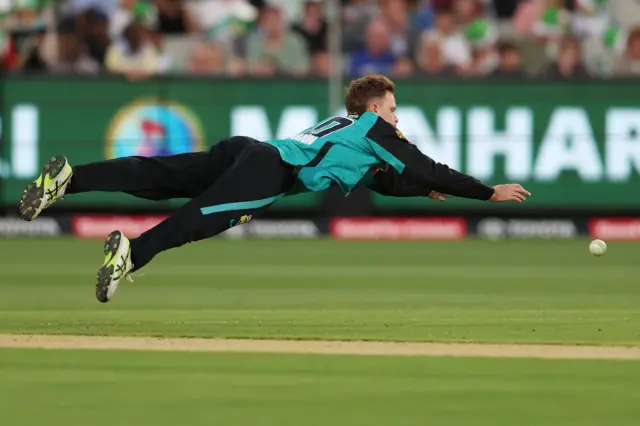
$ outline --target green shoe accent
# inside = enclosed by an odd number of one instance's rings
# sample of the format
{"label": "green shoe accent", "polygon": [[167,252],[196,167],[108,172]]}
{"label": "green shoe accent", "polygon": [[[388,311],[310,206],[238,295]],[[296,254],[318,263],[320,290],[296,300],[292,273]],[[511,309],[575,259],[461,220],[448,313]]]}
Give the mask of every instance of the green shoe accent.
{"label": "green shoe accent", "polygon": [[30,221],[36,219],[43,210],[49,207],[59,199],[63,198],[68,184],[73,174],[73,171],[66,158],[61,156],[55,156],[44,166],[42,172],[38,178],[27,186],[23,192],[19,205],[19,209],[20,215],[23,220]]}
{"label": "green shoe accent", "polygon": [[[119,283],[122,278],[128,277],[128,272],[134,267],[131,263],[131,248],[128,239],[119,231],[115,231],[110,234],[105,242],[104,248],[105,260],[97,275],[96,292],[96,299],[102,303],[108,302],[115,292]],[[124,243],[127,251],[123,253],[120,249]]]}

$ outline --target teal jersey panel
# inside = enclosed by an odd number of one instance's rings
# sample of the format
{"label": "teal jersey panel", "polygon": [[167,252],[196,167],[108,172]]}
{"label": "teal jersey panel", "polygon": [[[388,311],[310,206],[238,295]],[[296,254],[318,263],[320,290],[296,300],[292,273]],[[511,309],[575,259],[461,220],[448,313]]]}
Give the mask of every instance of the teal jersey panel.
{"label": "teal jersey panel", "polygon": [[352,117],[330,117],[317,125],[289,138],[265,141],[278,149],[284,162],[299,168],[298,179],[307,188],[311,191],[322,191],[335,184],[346,194],[350,193],[370,171],[388,160],[393,161],[392,155],[370,140],[367,135],[378,119],[376,114],[367,112],[358,118]]}

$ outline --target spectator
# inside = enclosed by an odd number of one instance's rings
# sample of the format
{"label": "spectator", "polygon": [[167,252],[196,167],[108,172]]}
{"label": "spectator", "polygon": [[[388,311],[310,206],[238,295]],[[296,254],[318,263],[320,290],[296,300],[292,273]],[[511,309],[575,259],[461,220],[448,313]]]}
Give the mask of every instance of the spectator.
{"label": "spectator", "polygon": [[622,76],[640,76],[640,27],[636,27],[631,30],[627,39],[626,50],[624,56],[621,58],[617,67],[617,73]]}
{"label": "spectator", "polygon": [[468,74],[477,75],[488,75],[493,73],[498,68],[500,60],[497,50],[498,31],[487,19],[479,18],[466,26],[465,33],[473,51],[473,63],[472,68],[468,70]]}
{"label": "spectator", "polygon": [[579,42],[575,39],[569,36],[566,36],[560,40],[558,54],[556,63],[550,65],[545,74],[550,77],[559,78],[586,77],[588,74],[582,63],[581,50]]}
{"label": "spectator", "polygon": [[270,3],[273,6],[279,7],[282,12],[284,21],[288,23],[289,25],[297,19],[303,14],[303,10],[305,5],[305,0],[263,0],[264,4]]}
{"label": "spectator", "polygon": [[195,33],[199,31],[195,20],[189,9],[185,7],[183,0],[154,0],[158,11],[158,31],[164,34],[178,34]]}
{"label": "spectator", "polygon": [[245,0],[201,0],[189,4],[192,12],[196,18],[199,26],[209,39],[214,40],[218,43],[222,42],[228,46],[235,49],[239,46],[234,46],[239,37],[243,36],[249,31],[257,16],[257,9],[251,5]]}
{"label": "spectator", "polygon": [[463,27],[469,25],[481,15],[482,8],[478,0],[455,0],[454,5],[455,14],[458,24]]}
{"label": "spectator", "polygon": [[471,69],[467,74],[468,75],[485,76],[493,74],[499,67],[500,58],[495,45],[491,43],[491,45],[482,46],[474,49],[472,54],[473,60],[473,65]]}
{"label": "spectator", "polygon": [[350,75],[355,76],[359,76],[371,73],[389,74],[396,60],[389,47],[389,33],[388,29],[382,21],[374,20],[369,25],[366,32],[365,43],[365,47],[353,53],[350,58]]}
{"label": "spectator", "polygon": [[540,17],[541,17],[545,8],[545,0],[521,0],[518,4],[513,17],[512,24],[515,31],[520,34],[529,35],[533,34]]}
{"label": "spectator", "polygon": [[120,0],[119,5],[111,15],[110,20],[109,33],[111,38],[114,39],[121,36],[125,28],[135,19],[145,23],[149,28],[155,28],[158,24],[158,12],[155,6],[149,2],[137,0]]}
{"label": "spectator", "polygon": [[501,42],[498,47],[499,59],[499,65],[494,74],[498,76],[507,76],[511,77],[516,76],[523,76],[522,63],[520,52],[517,46],[510,42]]}
{"label": "spectator", "polygon": [[415,53],[420,33],[419,29],[411,24],[408,11],[406,0],[381,0],[381,15],[383,20],[389,29],[390,45],[390,49],[393,55],[399,58],[404,57],[413,57]]}
{"label": "spectator", "polygon": [[435,18],[434,10],[430,1],[431,0],[418,0],[415,10],[411,17],[411,21],[413,25],[421,31],[428,30],[432,29],[434,24]]}
{"label": "spectator", "polygon": [[330,75],[332,68],[331,57],[328,52],[318,52],[313,57],[313,75],[320,77],[327,77]]}
{"label": "spectator", "polygon": [[436,21],[435,30],[430,32],[431,36],[437,38],[440,42],[443,58],[446,65],[453,66],[456,70],[461,71],[468,69],[471,65],[471,49],[469,44],[464,35],[457,26],[453,12],[450,8],[440,8],[436,10]]}
{"label": "spectator", "polygon": [[158,73],[165,73],[169,71],[173,65],[172,58],[164,51],[164,35],[159,29],[159,22],[158,11],[155,5],[149,0],[119,0],[119,6],[112,15],[110,21],[110,34],[111,40],[115,40],[121,37],[125,28],[135,21],[139,23],[144,27],[144,31],[149,40],[153,43],[158,53]]}
{"label": "spectator", "polygon": [[518,0],[494,0],[492,5],[497,19],[502,20],[507,19],[511,19],[514,15],[520,3],[526,2],[527,0],[522,1]]}
{"label": "spectator", "polygon": [[156,8],[152,5],[138,3],[134,9],[133,19],[132,22],[138,22],[143,26],[145,35],[148,40],[155,48],[158,54],[158,65],[157,72],[163,74],[168,72],[176,65],[173,57],[165,49],[165,35],[157,30],[158,25]]}
{"label": "spectator", "polygon": [[608,13],[607,8],[606,1],[600,0],[575,0],[575,10],[572,15],[571,29],[574,36],[582,38],[589,37],[599,37],[607,28],[612,20]]}
{"label": "spectator", "polygon": [[61,20],[57,29],[58,53],[57,61],[51,68],[51,72],[55,73],[70,74],[97,74],[100,70],[100,64],[86,52],[84,45],[78,36],[74,17],[66,17]]}
{"label": "spectator", "polygon": [[376,5],[367,0],[348,0],[346,5],[343,10],[343,23],[344,29],[343,33],[344,41],[343,49],[349,52],[364,48],[364,36],[367,27],[371,21],[377,18],[379,14],[379,10]]}
{"label": "spectator", "polygon": [[197,75],[221,75],[226,74],[224,53],[222,47],[218,44],[209,42],[207,43],[203,43],[195,47],[191,53],[189,59],[189,64],[188,69],[190,74]]}
{"label": "spectator", "polygon": [[409,76],[413,74],[415,66],[413,61],[407,57],[399,57],[395,62],[391,70],[391,76],[404,77]]}
{"label": "spectator", "polygon": [[626,49],[627,35],[625,31],[616,26],[611,26],[604,31],[599,37],[591,37],[582,41],[581,45],[583,54],[582,59],[586,69],[591,76],[608,78],[613,76],[617,72]]}
{"label": "spectator", "polygon": [[529,12],[538,12],[538,17],[530,29],[531,33],[527,34],[539,47],[536,52],[538,58],[536,59],[540,66],[550,60],[554,61],[558,56],[561,40],[566,36],[571,34],[571,14],[565,7],[565,0],[538,0],[538,7],[530,7]]}
{"label": "spectator", "polygon": [[101,9],[90,9],[78,17],[79,28],[79,32],[86,45],[89,55],[97,61],[101,66],[104,64],[106,55],[110,43],[109,32],[109,18]]}
{"label": "spectator", "polygon": [[327,42],[328,24],[324,17],[321,3],[317,0],[306,0],[303,15],[301,21],[296,23],[292,27],[293,31],[302,36],[306,41],[308,53],[312,56],[318,53],[322,53],[327,51]]}
{"label": "spectator", "polygon": [[138,0],[120,0],[117,7],[110,17],[109,24],[109,34],[112,39],[114,39],[121,36],[126,26],[130,24],[133,19],[134,13],[134,9],[138,2]]}
{"label": "spectator", "polygon": [[537,10],[540,12],[537,20],[532,27],[533,34],[538,41],[547,45],[549,55],[554,56],[559,42],[561,38],[570,33],[571,15],[564,7],[563,0],[537,0],[542,1],[543,6]]}
{"label": "spectator", "polygon": [[212,75],[219,76],[224,75],[239,76],[243,74],[244,70],[244,63],[240,60],[231,57],[227,51],[227,47],[224,43],[214,42],[203,42],[195,47],[189,56],[188,67],[188,73],[195,75]]}
{"label": "spectator", "polygon": [[119,0],[67,0],[66,7],[63,9],[66,16],[71,15],[80,15],[85,13],[90,10],[98,10],[107,16],[111,16],[115,11],[118,5]]}
{"label": "spectator", "polygon": [[44,60],[41,53],[46,29],[45,24],[39,15],[37,7],[37,2],[30,0],[28,1],[23,1],[16,5],[13,14],[9,16],[5,25],[8,31],[8,37],[5,55],[5,65],[10,69],[31,72],[37,72],[47,70],[47,64]]}
{"label": "spectator", "polygon": [[453,68],[445,63],[441,40],[435,33],[424,33],[421,37],[416,59],[418,67],[418,74],[421,74],[431,76],[438,76],[451,74],[454,72]]}
{"label": "spectator", "polygon": [[310,63],[305,44],[304,39],[289,29],[284,20],[280,7],[273,5],[268,5],[262,10],[259,20],[259,28],[247,37],[247,61],[250,73],[254,75],[263,75],[286,74],[300,76],[307,74],[310,69]]}
{"label": "spectator", "polygon": [[142,24],[136,21],[134,21],[126,27],[121,38],[117,40],[109,47],[106,58],[106,66],[109,71],[115,73],[124,74],[131,79],[139,79],[147,77],[157,72],[159,65],[159,56],[156,49],[149,39]]}

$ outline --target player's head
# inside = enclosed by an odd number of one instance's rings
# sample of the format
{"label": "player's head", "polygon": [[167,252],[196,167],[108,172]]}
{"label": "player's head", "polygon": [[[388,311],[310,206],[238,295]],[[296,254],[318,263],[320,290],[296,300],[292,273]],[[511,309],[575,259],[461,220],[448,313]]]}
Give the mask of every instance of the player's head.
{"label": "player's head", "polygon": [[353,114],[360,115],[367,111],[372,112],[378,115],[386,121],[395,126],[398,121],[396,114],[396,103],[394,94],[395,88],[395,83],[385,76],[376,74],[370,74],[365,76],[351,81],[346,93],[346,107],[348,114],[353,115]]}

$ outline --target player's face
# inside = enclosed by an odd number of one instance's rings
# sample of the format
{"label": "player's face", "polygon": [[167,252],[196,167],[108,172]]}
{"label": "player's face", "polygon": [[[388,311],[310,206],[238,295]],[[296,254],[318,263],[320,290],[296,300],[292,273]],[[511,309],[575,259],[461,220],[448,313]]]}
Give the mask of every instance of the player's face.
{"label": "player's face", "polygon": [[370,110],[378,115],[386,121],[395,126],[397,125],[398,121],[396,114],[396,102],[395,97],[391,92],[387,92],[385,96],[377,99],[370,105]]}

